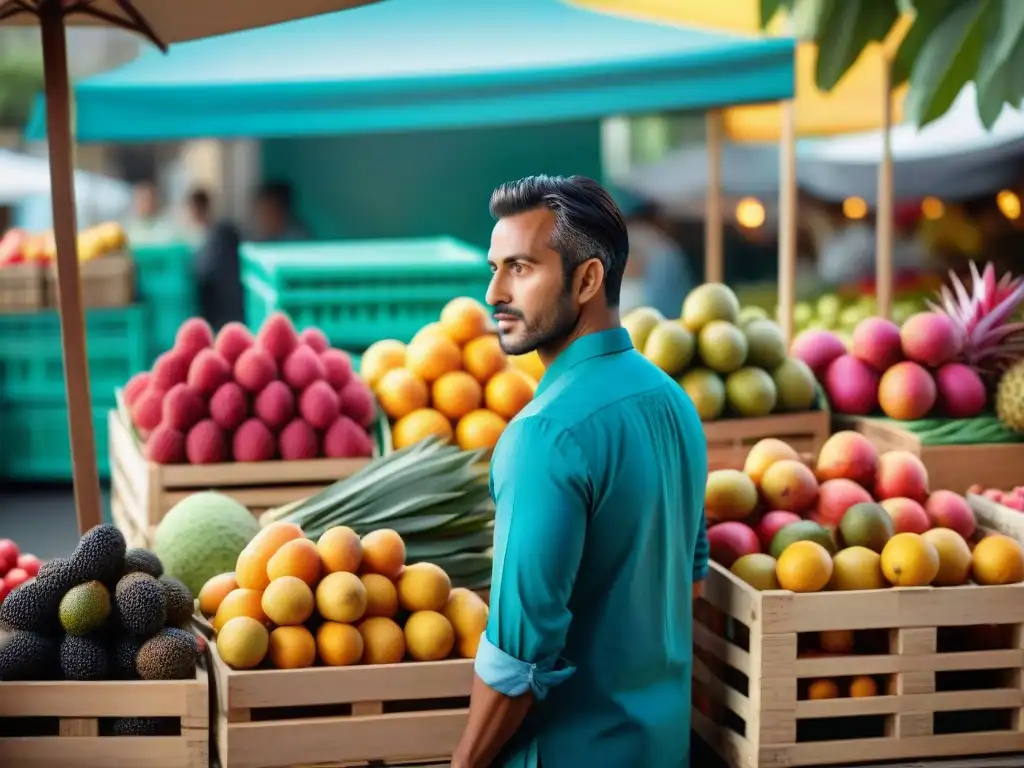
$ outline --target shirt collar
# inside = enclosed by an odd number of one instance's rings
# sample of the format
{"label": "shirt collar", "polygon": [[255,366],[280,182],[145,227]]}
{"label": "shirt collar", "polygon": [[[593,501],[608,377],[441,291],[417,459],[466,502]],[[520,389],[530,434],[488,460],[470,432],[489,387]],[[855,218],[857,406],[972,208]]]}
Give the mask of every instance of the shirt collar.
{"label": "shirt collar", "polygon": [[623,352],[633,348],[632,343],[627,331],[621,327],[614,329],[588,334],[575,340],[564,350],[559,355],[546,370],[537,388],[535,396],[539,396],[558,379],[576,365],[585,361],[602,356]]}

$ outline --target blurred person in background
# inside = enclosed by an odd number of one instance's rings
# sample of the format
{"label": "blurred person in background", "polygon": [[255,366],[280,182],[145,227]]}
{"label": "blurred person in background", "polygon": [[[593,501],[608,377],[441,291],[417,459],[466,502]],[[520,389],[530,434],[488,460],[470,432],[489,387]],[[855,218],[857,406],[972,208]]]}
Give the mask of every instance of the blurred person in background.
{"label": "blurred person in background", "polygon": [[162,211],[158,186],[153,180],[145,179],[133,184],[131,211],[123,227],[131,244],[142,244],[167,243],[175,240],[180,234]]}
{"label": "blurred person in background", "polygon": [[205,242],[213,224],[213,214],[212,197],[206,189],[200,188],[194,188],[187,196],[185,207],[185,220],[186,238],[189,243],[195,247],[200,247]]}
{"label": "blurred person in background", "polygon": [[627,218],[630,252],[626,278],[623,282],[622,307],[623,314],[636,306],[647,306],[658,310],[667,318],[679,318],[684,298],[697,284],[694,272],[686,253],[672,234],[672,222],[660,208],[652,204],[644,203],[632,211]]}
{"label": "blurred person in background", "polygon": [[253,228],[250,236],[252,240],[259,242],[292,242],[308,240],[310,236],[307,230],[297,218],[293,209],[293,198],[291,186],[284,182],[267,182],[258,188],[253,199]]}
{"label": "blurred person in background", "polygon": [[222,220],[211,227],[208,235],[196,252],[194,265],[199,313],[216,331],[225,324],[232,321],[244,322],[244,298],[241,283],[239,250],[242,239],[238,228],[232,221]]}

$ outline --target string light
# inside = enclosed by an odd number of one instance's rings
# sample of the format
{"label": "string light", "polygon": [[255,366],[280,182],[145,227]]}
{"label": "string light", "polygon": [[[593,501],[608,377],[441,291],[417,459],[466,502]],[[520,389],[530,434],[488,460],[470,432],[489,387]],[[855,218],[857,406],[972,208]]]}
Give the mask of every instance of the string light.
{"label": "string light", "polygon": [[737,204],[735,212],[736,221],[741,226],[748,229],[755,229],[760,227],[764,224],[766,217],[765,207],[756,199],[751,197],[747,197],[740,200]]}
{"label": "string light", "polygon": [[923,216],[929,220],[938,220],[945,214],[945,207],[940,199],[933,197],[925,197],[921,203],[921,211]]}
{"label": "string light", "polygon": [[997,194],[996,199],[997,206],[1006,218],[1012,220],[1018,219],[1021,215],[1021,201],[1017,194],[1010,190],[1002,190]]}
{"label": "string light", "polygon": [[863,219],[868,214],[868,207],[866,202],[860,197],[851,197],[845,199],[842,204],[842,209],[845,216],[850,219],[855,220]]}

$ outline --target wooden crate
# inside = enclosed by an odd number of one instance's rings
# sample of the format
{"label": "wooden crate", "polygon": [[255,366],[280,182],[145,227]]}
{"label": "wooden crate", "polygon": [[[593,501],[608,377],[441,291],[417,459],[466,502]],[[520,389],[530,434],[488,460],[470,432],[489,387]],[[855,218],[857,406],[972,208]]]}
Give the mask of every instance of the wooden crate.
{"label": "wooden crate", "polygon": [[213,490],[233,497],[257,516],[268,509],[282,506],[313,495],[339,479],[350,476],[368,464],[368,459],[321,459],[306,461],[241,462],[206,465],[158,465],[145,459],[134,436],[116,410],[109,413],[109,429],[111,481],[111,509],[115,524],[122,530],[133,547],[151,545],[155,528],[170,508],[193,493]]}
{"label": "wooden crate", "polygon": [[865,435],[879,451],[900,450],[908,451],[920,457],[928,470],[933,486],[964,493],[971,485],[979,484],[985,487],[1008,488],[1020,484],[1024,469],[1024,443],[1006,443],[939,446],[922,444],[918,436],[889,421],[867,417],[837,416],[834,425],[839,429],[852,429]]}
{"label": "wooden crate", "polygon": [[16,264],[0,268],[0,314],[13,314],[37,311],[45,306],[45,280],[43,268],[38,264]]}
{"label": "wooden crate", "polygon": [[245,671],[231,670],[218,656],[215,642],[208,644],[216,702],[215,737],[221,768],[294,768],[298,766],[355,766],[442,762],[451,757],[465,726],[473,674],[473,660],[463,660],[371,666]]}
{"label": "wooden crate", "polygon": [[803,413],[774,415],[755,419],[727,419],[705,422],[704,427],[707,442],[709,470],[742,468],[751,447],[763,438],[774,437],[785,441],[801,454],[816,455],[830,434],[830,415],[823,410]]}
{"label": "wooden crate", "polygon": [[[693,729],[733,768],[778,768],[1014,753],[1024,749],[1024,584],[992,587],[914,588],[799,594],[781,590],[758,592],[713,562],[696,614]],[[816,678],[846,679],[860,675],[875,676],[880,694],[869,698],[806,699],[805,685]],[[799,650],[820,631],[855,630],[860,648],[869,647],[870,655],[808,656]],[[985,647],[963,643],[967,636],[988,639]]]}
{"label": "wooden crate", "polygon": [[[80,276],[82,288],[83,307],[88,308],[109,308],[130,306],[134,299],[135,285],[134,262],[128,254],[109,254],[80,264]],[[56,268],[52,267],[45,271],[45,302],[47,306],[56,307],[58,302],[57,297],[58,288]]]}
{"label": "wooden crate", "polygon": [[[206,768],[209,764],[209,687],[207,670],[200,665],[194,680],[176,681],[26,682],[0,682],[0,765],[21,768],[56,768],[60,766],[83,768]],[[180,736],[116,737],[101,735],[101,717],[165,717],[179,719]],[[7,735],[12,732],[20,734],[53,733],[49,735]]]}

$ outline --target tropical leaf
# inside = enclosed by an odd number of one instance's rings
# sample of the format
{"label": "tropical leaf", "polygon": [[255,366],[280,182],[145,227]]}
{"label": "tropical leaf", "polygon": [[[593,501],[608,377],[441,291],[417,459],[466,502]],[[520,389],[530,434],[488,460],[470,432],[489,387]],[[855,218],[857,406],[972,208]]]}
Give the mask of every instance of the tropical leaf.
{"label": "tropical leaf", "polygon": [[835,87],[869,44],[884,40],[898,19],[899,14],[895,0],[828,0],[821,15],[822,22],[815,36],[818,51],[816,67],[816,81],[819,87],[827,91]]}
{"label": "tropical leaf", "polygon": [[1015,87],[1015,81],[1019,81],[1021,69],[1024,64],[1024,4],[1018,0],[999,0],[997,12],[989,14],[986,41],[976,76],[976,97],[979,116],[985,128],[991,128],[1001,113],[1005,104],[1019,101],[1019,92]]}
{"label": "tropical leaf", "polygon": [[901,43],[892,64],[891,76],[893,87],[901,85],[909,79],[913,68],[927,40],[941,21],[948,16],[953,9],[962,3],[962,0],[927,0],[927,2],[918,2],[914,10],[914,18],[910,28]]}

